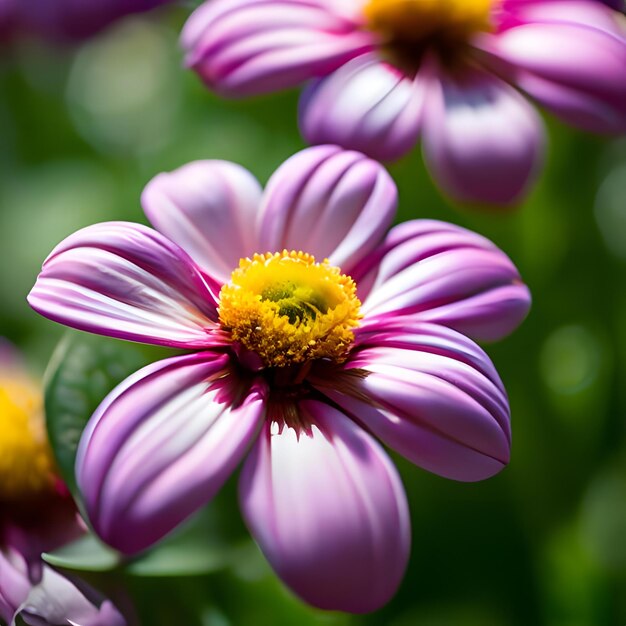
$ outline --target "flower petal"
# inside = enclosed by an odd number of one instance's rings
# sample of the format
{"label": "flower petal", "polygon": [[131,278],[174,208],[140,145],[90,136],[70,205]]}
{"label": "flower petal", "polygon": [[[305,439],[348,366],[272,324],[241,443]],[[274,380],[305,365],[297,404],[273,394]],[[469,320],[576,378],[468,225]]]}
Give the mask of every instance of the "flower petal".
{"label": "flower petal", "polygon": [[383,244],[351,274],[359,286],[359,296],[363,302],[364,325],[384,326],[387,318],[395,316],[410,316],[416,321],[432,321],[452,327],[476,339],[490,341],[497,340],[511,333],[525,318],[530,306],[530,292],[521,281],[518,271],[509,258],[489,240],[468,230],[449,224],[432,220],[413,220],[394,227]]}
{"label": "flower petal", "polygon": [[378,163],[357,152],[345,151],[336,146],[319,146],[301,151],[289,159],[274,173],[266,188],[259,218],[259,233],[260,247],[263,251],[302,250],[314,255],[320,260],[327,258],[347,273],[360,260],[366,257],[382,240],[395,215],[397,192],[394,182],[384,168]]}
{"label": "flower petal", "polygon": [[165,360],[146,367],[130,377],[109,394],[92,417],[82,437],[77,458],[77,480],[84,497],[87,511],[97,533],[108,543],[124,553],[136,553],[155,543],[212,498],[239,462],[256,433],[263,416],[263,386],[255,383],[247,393],[234,374],[227,369],[228,356],[202,352]]}
{"label": "flower petal", "polygon": [[221,283],[227,282],[240,259],[259,251],[255,249],[254,226],[262,191],[258,182],[244,167],[224,161],[197,161],[185,165],[172,172],[159,174],[148,183],[142,195],[142,203],[145,213],[155,228],[186,251],[204,271]]}
{"label": "flower petal", "polygon": [[455,199],[462,202],[508,205],[519,201],[534,181],[541,165],[544,142],[543,126],[536,112],[516,90],[494,76],[481,71],[468,68],[460,77],[454,78],[440,74],[440,81],[431,80],[431,90],[424,111],[423,147],[424,155],[430,173],[440,186]]}
{"label": "flower petal", "polygon": [[50,319],[78,329],[128,340],[185,348],[208,346],[211,342],[208,331],[215,326],[217,316],[215,299],[199,270],[185,252],[157,232],[144,226],[122,222],[109,222],[85,228],[68,237],[56,247],[46,261],[28,300],[36,311]]}
{"label": "flower petal", "polygon": [[0,551],[0,618],[7,624],[13,625],[18,615],[26,624],[40,626],[51,626],[61,624],[79,624],[83,626],[125,626],[126,621],[110,601],[104,599],[94,590],[83,584],[85,590],[93,599],[88,599],[74,584],[47,565],[43,564],[40,580],[34,584],[29,578],[27,561],[15,550]]}
{"label": "flower petal", "polygon": [[27,597],[32,585],[28,577],[28,565],[25,559],[15,550],[11,548],[3,548],[0,552],[0,620],[7,624],[12,624],[15,616],[19,608]]}
{"label": "flower petal", "polygon": [[501,382],[487,355],[470,340],[453,330],[430,324],[413,324],[372,335],[370,341],[354,352],[345,366],[343,375],[335,370],[329,376],[323,373],[311,376],[311,384],[388,445],[417,465],[442,476],[462,481],[475,481],[487,478],[499,472],[510,460],[510,418],[507,398]]}
{"label": "flower petal", "polygon": [[109,600],[105,599],[98,606],[89,599],[69,580],[50,567],[44,565],[42,581],[31,589],[24,603],[17,612],[26,624],[37,626],[53,626],[59,624],[74,624],[82,626],[126,626],[127,622],[117,609]]}
{"label": "flower petal", "polygon": [[305,139],[312,144],[334,143],[350,149],[358,150],[380,160],[392,160],[401,157],[415,145],[420,128],[421,116],[424,94],[418,79],[413,80],[403,75],[400,71],[371,54],[361,56],[348,62],[329,76],[312,83],[302,97],[300,107],[300,128]]}
{"label": "flower petal", "polygon": [[622,4],[622,0],[616,2],[587,0],[504,0],[499,7],[499,14],[497,19],[499,31],[531,22],[573,24],[600,29],[618,36],[623,32],[618,15],[610,6],[614,9],[619,9]]}
{"label": "flower petal", "polygon": [[369,435],[336,409],[317,401],[303,401],[299,408],[301,416],[311,424],[309,431],[297,433],[290,427],[279,429],[277,424],[267,424],[244,467],[240,484],[241,504],[248,526],[272,566],[290,588],[307,602],[321,608],[361,613],[378,609],[395,593],[406,567],[410,542],[409,520],[406,499],[398,474],[385,453]]}
{"label": "flower petal", "polygon": [[360,29],[357,23],[322,0],[213,0],[202,5],[190,17],[183,31],[181,43],[186,52],[186,63],[195,70],[210,87],[221,93],[236,96],[256,94],[294,86],[312,77],[326,75],[350,59],[370,49],[374,43],[371,34]]}
{"label": "flower petal", "polygon": [[592,132],[613,133],[626,133],[626,31],[622,28],[620,32],[611,32],[606,29],[572,23],[537,23],[524,24],[507,30],[491,38],[486,38],[483,47],[496,57],[496,63],[504,62],[510,79],[544,106],[570,124]]}

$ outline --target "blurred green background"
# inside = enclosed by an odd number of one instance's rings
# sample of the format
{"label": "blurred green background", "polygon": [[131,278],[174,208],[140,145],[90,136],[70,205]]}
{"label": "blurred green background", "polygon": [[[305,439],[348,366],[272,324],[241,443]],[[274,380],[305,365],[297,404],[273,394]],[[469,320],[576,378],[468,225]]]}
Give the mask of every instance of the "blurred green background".
{"label": "blurred green background", "polygon": [[[431,184],[417,151],[390,169],[400,189],[400,220],[421,217],[449,220],[486,234],[512,257],[533,292],[534,304],[530,317],[512,337],[488,348],[510,394],[513,419],[513,453],[511,465],[497,477],[480,484],[461,484],[433,476],[396,457],[409,496],[413,525],[413,548],[408,572],[396,598],[379,612],[365,616],[329,614],[307,608],[285,590],[256,551],[247,546],[232,566],[201,576],[130,578],[124,581],[146,625],[177,624],[216,626],[303,624],[413,626],[625,626],[626,613],[626,142],[591,138],[548,120],[550,139],[546,168],[534,192],[517,211],[477,213],[451,206]],[[89,42],[74,49],[51,49],[35,42],[19,43],[0,53],[0,333],[23,349],[34,373],[41,375],[64,329],[35,315],[24,301],[43,259],[56,243],[76,229],[94,222],[119,219],[146,222],[139,205],[140,192],[151,176],[197,158],[222,158],[244,164],[263,182],[281,162],[303,145],[296,128],[297,92],[241,102],[225,102],[208,93],[191,73],[183,70],[176,38],[187,11],[168,8],[151,16],[124,20]],[[246,537],[236,506],[235,482],[231,480],[212,508],[236,537]]]}

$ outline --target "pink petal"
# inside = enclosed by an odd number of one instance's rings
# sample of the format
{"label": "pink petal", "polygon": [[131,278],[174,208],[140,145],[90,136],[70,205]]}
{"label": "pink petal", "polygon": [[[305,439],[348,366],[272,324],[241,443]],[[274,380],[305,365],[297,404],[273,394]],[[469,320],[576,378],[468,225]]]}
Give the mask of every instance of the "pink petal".
{"label": "pink petal", "polygon": [[108,544],[125,553],[136,553],[155,543],[212,498],[237,465],[257,432],[264,414],[263,387],[257,382],[249,391],[227,367],[228,356],[203,352],[167,359],[144,368],[119,385],[103,402],[91,419],[82,437],[77,458],[77,479],[94,529]]}
{"label": "pink petal", "polygon": [[509,258],[491,242],[483,237],[460,227],[432,220],[413,220],[392,228],[384,243],[351,273],[359,288],[359,296],[363,302],[364,324],[383,328],[388,318],[396,316],[411,316],[412,320],[437,322],[456,329],[476,339],[491,341],[499,339],[509,334],[523,321],[530,307],[530,295],[528,289],[522,282],[518,271]]}
{"label": "pink petal", "polygon": [[210,87],[221,93],[236,96],[267,92],[296,85],[312,77],[326,75],[350,59],[370,49],[373,43],[371,34],[360,29],[358,24],[341,12],[333,10],[331,4],[318,0],[213,0],[202,5],[192,14],[184,28],[181,41],[186,53],[186,63],[195,70]]}
{"label": "pink petal", "polygon": [[199,266],[212,277],[222,283],[228,281],[232,272],[238,265],[239,259],[255,253],[254,223],[262,192],[258,181],[243,167],[225,161],[195,161],[169,173],[161,173],[149,182],[142,195],[142,204],[146,214],[155,228],[186,251]]}
{"label": "pink petal", "polygon": [[108,222],[84,228],[70,236],[55,248],[46,261],[28,300],[35,310],[50,319],[81,330],[129,340],[184,348],[210,346],[209,331],[214,328],[217,317],[215,299],[197,267],[184,251],[157,232],[141,225],[122,222]]}
{"label": "pink petal", "polygon": [[430,94],[425,107],[423,150],[426,163],[432,176],[449,195],[461,202],[508,205],[519,201],[534,181],[541,165],[544,142],[543,127],[537,114],[519,93],[495,76],[481,71],[467,68],[460,77],[453,78],[442,74],[439,81],[432,81]]}
{"label": "pink petal", "polygon": [[620,19],[614,10],[624,3],[620,0],[614,3],[609,1],[605,2],[601,0],[504,0],[501,5],[497,20],[499,28],[503,30],[531,22],[549,23],[572,24],[600,29],[618,36],[622,36],[623,28],[620,24]]}
{"label": "pink petal", "polygon": [[[99,607],[89,599],[69,580],[50,567],[44,566],[42,582],[32,588],[19,612],[25,623],[35,625],[74,624],[82,626],[126,626],[127,622],[112,603],[105,599]],[[87,587],[88,591],[93,595],[100,595],[92,589]]]}
{"label": "pink petal", "polygon": [[261,251],[278,251],[285,248],[309,252],[320,260],[327,258],[347,273],[360,260],[366,257],[383,238],[395,215],[397,192],[394,182],[381,165],[359,153],[344,151],[335,146],[319,146],[301,151],[289,159],[274,173],[266,188],[259,218],[259,243]]}
{"label": "pink petal", "polygon": [[[10,549],[0,552],[0,618],[7,624],[14,624],[19,615],[26,624],[46,625],[61,624],[80,624],[80,626],[125,626],[126,621],[109,600],[105,600],[99,607],[84,595],[74,584],[51,568],[43,564],[41,579],[36,583],[29,580],[27,563],[18,552]],[[89,596],[99,596],[96,591],[82,584]]]}
{"label": "pink petal", "polygon": [[487,478],[499,472],[510,460],[510,418],[507,398],[501,382],[487,355],[476,345],[455,331],[431,324],[415,324],[409,328],[372,335],[370,342],[354,352],[346,365],[343,377],[335,371],[331,376],[321,374],[311,378],[312,384],[351,416],[392,448],[420,467],[448,478],[463,481],[475,481]]}
{"label": "pink petal", "polygon": [[[623,28],[619,31],[611,32],[606,29],[571,23],[537,23],[524,24],[510,29],[491,39],[486,38],[483,47],[497,58],[496,66],[508,74],[510,79],[544,106],[570,124],[592,132],[615,133],[626,132],[626,32]],[[504,67],[497,65],[505,62]]]}
{"label": "pink petal", "polygon": [[392,160],[401,157],[415,145],[420,128],[424,92],[420,83],[403,75],[400,71],[371,54],[361,56],[348,62],[329,76],[313,83],[303,95],[300,107],[300,125],[303,136],[311,144],[332,143],[363,152],[379,160]]}
{"label": "pink petal", "polygon": [[19,608],[26,599],[32,586],[28,576],[28,566],[25,559],[16,551],[10,548],[6,548],[0,551],[0,619],[7,624],[12,624],[14,618]]}
{"label": "pink petal", "polygon": [[308,603],[321,608],[359,613],[375,610],[387,602],[397,589],[405,569],[409,552],[410,532],[406,498],[397,472],[384,452],[368,434],[337,410],[321,402],[311,400],[302,402],[299,409],[301,416],[311,423],[310,431],[297,433],[290,427],[279,429],[277,424],[267,424],[244,467],[240,482],[241,504],[248,526],[270,563],[288,586]]}

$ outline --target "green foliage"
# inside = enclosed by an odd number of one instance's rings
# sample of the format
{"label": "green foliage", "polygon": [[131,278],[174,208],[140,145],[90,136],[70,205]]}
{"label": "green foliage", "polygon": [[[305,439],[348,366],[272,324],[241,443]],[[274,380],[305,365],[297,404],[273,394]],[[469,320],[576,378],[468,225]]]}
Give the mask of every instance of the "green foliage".
{"label": "green foliage", "polygon": [[129,375],[147,363],[149,359],[134,345],[82,333],[68,332],[55,350],[45,377],[45,403],[46,421],[49,437],[61,475],[72,492],[76,493],[74,466],[77,449],[81,434],[90,417],[107,394]]}
{"label": "green foliage", "polygon": [[110,572],[117,569],[123,574],[139,577],[177,577],[206,575],[228,567],[237,567],[249,557],[252,546],[251,540],[246,536],[235,535],[217,506],[208,506],[196,515],[180,529],[151,549],[135,557],[126,557],[103,543],[92,533],[87,534],[77,540],[43,556],[44,560],[52,566],[78,572]]}

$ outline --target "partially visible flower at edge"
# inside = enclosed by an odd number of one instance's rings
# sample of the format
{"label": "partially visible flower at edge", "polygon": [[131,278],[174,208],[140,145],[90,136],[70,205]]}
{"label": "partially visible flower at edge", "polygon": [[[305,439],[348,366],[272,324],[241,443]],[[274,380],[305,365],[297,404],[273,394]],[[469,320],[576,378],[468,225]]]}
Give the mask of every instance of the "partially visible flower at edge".
{"label": "partially visible flower at edge", "polygon": [[13,626],[18,615],[30,626],[56,626],[62,624],[77,624],[81,626],[125,626],[125,621],[110,601],[102,599],[99,594],[85,585],[82,590],[41,560],[41,552],[52,550],[81,536],[86,530],[67,489],[56,474],[43,423],[41,389],[28,376],[15,350],[0,338],[0,621]]}
{"label": "partially visible flower at edge", "polygon": [[506,205],[521,201],[540,171],[544,148],[544,133],[541,120],[520,90],[566,122],[588,131],[613,134],[626,132],[626,32],[624,15],[595,0],[213,0],[202,4],[189,19],[181,35],[187,62],[216,93],[237,98],[292,87],[312,79],[300,100],[300,128],[306,140],[311,144],[333,143],[364,152],[380,160],[395,160],[409,151],[421,137],[425,163],[440,188],[461,202]]}
{"label": "partially visible flower at edge", "polygon": [[118,19],[127,15],[146,11],[173,1],[174,0],[101,0],[88,2],[83,0],[9,0],[0,0],[0,43],[25,35],[40,37],[47,40],[58,42],[69,42],[82,40],[94,35]]}
{"label": "partially visible flower at edge", "polygon": [[75,471],[93,527],[107,543],[130,555],[150,547],[211,499],[250,449],[240,480],[240,503],[249,529],[278,575],[305,601],[322,608],[364,613],[380,607],[396,592],[408,561],[410,534],[406,497],[396,470],[372,434],[424,469],[461,481],[481,480],[498,472],[508,463],[510,450],[509,408],[505,390],[487,354],[463,333],[491,341],[509,334],[528,313],[530,295],[510,259],[487,239],[451,224],[428,220],[409,221],[387,231],[395,215],[397,191],[385,168],[362,154],[323,145],[296,153],[275,172],[265,189],[242,167],[223,161],[194,162],[152,179],[143,193],[141,204],[156,230],[127,222],[109,222],[82,229],[61,242],[48,257],[28,299],[33,308],[47,317],[75,328],[119,338],[193,351],[149,365],[120,384],[101,404],[83,432]]}

